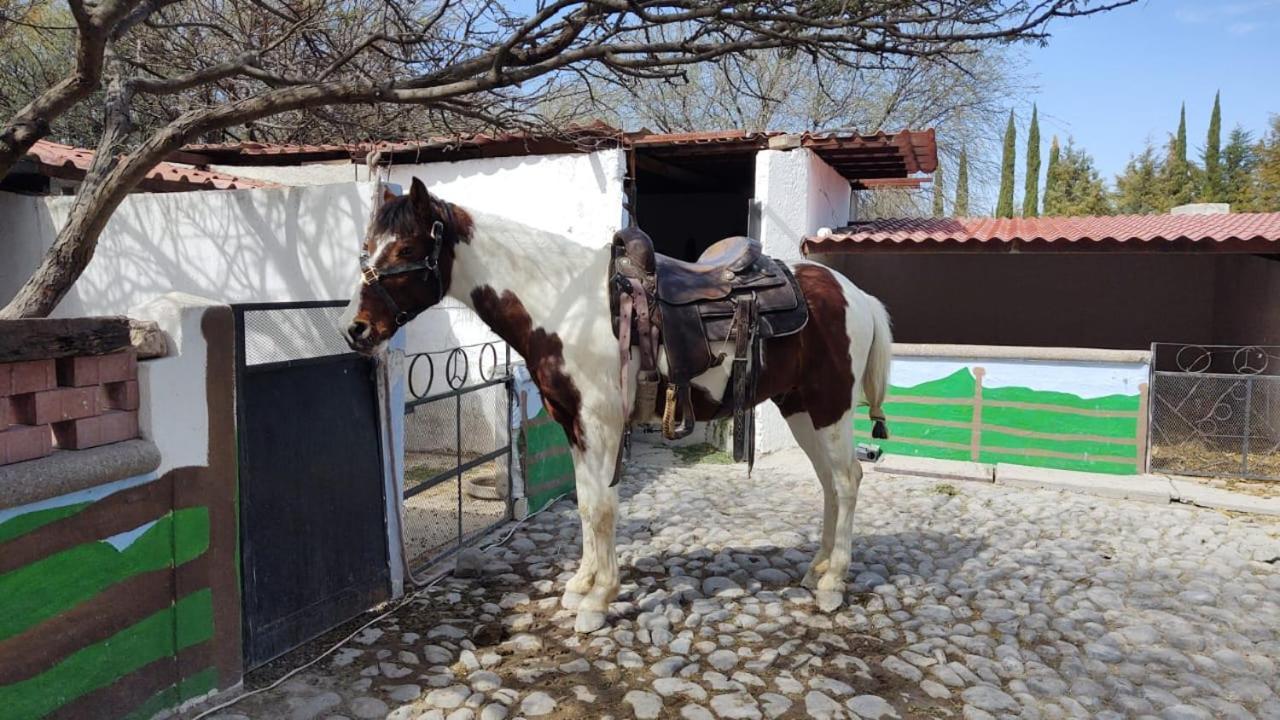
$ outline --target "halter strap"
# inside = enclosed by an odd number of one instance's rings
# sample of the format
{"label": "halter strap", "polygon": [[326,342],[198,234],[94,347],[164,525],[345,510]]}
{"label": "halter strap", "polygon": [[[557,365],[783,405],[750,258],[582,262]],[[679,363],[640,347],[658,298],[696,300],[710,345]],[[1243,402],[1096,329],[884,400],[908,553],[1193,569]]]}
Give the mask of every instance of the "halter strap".
{"label": "halter strap", "polygon": [[382,300],[394,314],[394,322],[398,327],[406,324],[415,318],[421,311],[410,313],[401,310],[383,284],[383,278],[422,271],[424,281],[435,280],[443,296],[443,285],[439,271],[439,255],[444,244],[446,227],[453,226],[453,215],[449,204],[441,199],[440,203],[449,225],[438,219],[433,222],[429,236],[433,242],[431,251],[427,258],[420,262],[400,264],[381,270],[369,264],[369,253],[363,252],[360,258],[362,284],[375,289]]}

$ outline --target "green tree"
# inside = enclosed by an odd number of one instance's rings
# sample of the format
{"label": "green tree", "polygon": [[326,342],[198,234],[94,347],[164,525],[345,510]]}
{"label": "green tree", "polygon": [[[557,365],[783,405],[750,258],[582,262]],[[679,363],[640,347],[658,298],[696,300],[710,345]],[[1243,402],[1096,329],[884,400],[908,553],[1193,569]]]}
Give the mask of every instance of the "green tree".
{"label": "green tree", "polygon": [[1253,134],[1237,125],[1229,135],[1227,144],[1222,152],[1223,178],[1224,186],[1223,197],[1224,201],[1230,203],[1233,210],[1243,209],[1248,204],[1254,172],[1258,161]]}
{"label": "green tree", "polygon": [[933,175],[932,215],[936,218],[945,216],[944,186],[943,181],[943,172],[940,165]]}
{"label": "green tree", "polygon": [[1167,158],[1163,165],[1162,182],[1171,207],[1193,202],[1195,194],[1194,182],[1191,167],[1187,157],[1187,142],[1185,102],[1181,110],[1178,130],[1170,140]]}
{"label": "green tree", "polygon": [[1220,93],[1216,93],[1204,150],[1202,155],[1203,169],[1203,182],[1199,195],[1199,199],[1204,202],[1224,202],[1225,186],[1222,165],[1220,161],[1221,135],[1221,122]]}
{"label": "green tree", "polygon": [[1038,122],[1038,109],[1033,103],[1033,113],[1028,133],[1026,173],[1022,215],[1026,217],[1034,217],[1039,215],[1039,186],[1040,164],[1040,136]]}
{"label": "green tree", "polygon": [[1053,198],[1046,195],[1045,215],[1065,216],[1106,215],[1112,212],[1105,185],[1096,168],[1093,159],[1085,150],[1075,147],[1073,141],[1069,139],[1052,168],[1050,181],[1054,188]]}
{"label": "green tree", "polygon": [[1280,115],[1272,115],[1267,135],[1255,147],[1256,162],[1244,209],[1255,212],[1271,212],[1280,211]]}
{"label": "green tree", "polygon": [[1055,214],[1050,209],[1051,205],[1056,206],[1058,189],[1055,181],[1057,177],[1055,170],[1060,161],[1060,148],[1056,134],[1052,139],[1046,174],[1044,198],[1044,214],[1049,215]]}
{"label": "green tree", "polygon": [[1010,110],[1004,138],[1000,187],[995,213],[996,217],[1011,218],[1014,214],[1014,178],[1016,158],[1016,132],[1014,111]]}
{"label": "green tree", "polygon": [[1170,206],[1166,195],[1160,181],[1162,167],[1155,147],[1149,142],[1140,154],[1131,157],[1124,171],[1116,177],[1116,190],[1114,201],[1116,211],[1125,214],[1143,214],[1164,213],[1168,211]]}
{"label": "green tree", "polygon": [[962,149],[958,165],[955,198],[953,210],[956,217],[968,217],[970,212],[969,207],[968,157],[966,149]]}

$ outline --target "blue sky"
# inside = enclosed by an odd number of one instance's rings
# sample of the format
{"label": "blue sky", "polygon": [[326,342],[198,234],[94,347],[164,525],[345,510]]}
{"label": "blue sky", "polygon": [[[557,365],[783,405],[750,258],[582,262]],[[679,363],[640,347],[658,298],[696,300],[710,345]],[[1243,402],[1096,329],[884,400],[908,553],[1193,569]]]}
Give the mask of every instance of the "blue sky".
{"label": "blue sky", "polygon": [[[1238,123],[1260,136],[1271,114],[1280,112],[1280,0],[1147,0],[1100,16],[1059,22],[1049,29],[1053,35],[1047,47],[1026,48],[1028,79],[1037,89],[1031,98],[1038,102],[1046,157],[1048,140],[1055,133],[1064,141],[1070,135],[1093,155],[1103,176],[1110,182],[1148,137],[1161,145],[1176,128],[1179,104],[1186,100],[1190,154],[1196,155],[1203,146],[1215,91],[1222,90],[1223,138]],[[1019,130],[1019,165],[1023,160],[1025,130]],[[1029,107],[1018,107],[1021,124],[1029,119]]]}

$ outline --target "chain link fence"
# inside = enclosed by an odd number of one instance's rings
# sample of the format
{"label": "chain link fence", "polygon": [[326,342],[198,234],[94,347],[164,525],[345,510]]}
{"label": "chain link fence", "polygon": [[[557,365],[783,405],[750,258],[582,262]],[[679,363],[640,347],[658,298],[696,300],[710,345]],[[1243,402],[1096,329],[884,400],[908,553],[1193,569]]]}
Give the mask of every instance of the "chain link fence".
{"label": "chain link fence", "polygon": [[1205,346],[1156,344],[1153,354],[1150,433],[1152,471],[1186,475],[1280,480],[1280,361],[1280,348],[1268,346]]}

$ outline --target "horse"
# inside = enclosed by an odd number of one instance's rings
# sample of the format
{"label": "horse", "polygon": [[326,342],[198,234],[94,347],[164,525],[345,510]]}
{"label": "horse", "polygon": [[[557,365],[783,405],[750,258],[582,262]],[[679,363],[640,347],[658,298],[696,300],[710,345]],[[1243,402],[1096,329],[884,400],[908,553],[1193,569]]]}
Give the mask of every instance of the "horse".
{"label": "horse", "polygon": [[[582,531],[582,558],[561,599],[562,607],[576,611],[575,630],[586,634],[602,628],[620,588],[615,539],[619,497],[612,483],[628,418],[624,412],[636,395],[635,378],[622,376],[622,351],[615,336],[607,280],[611,265],[610,247],[587,248],[561,235],[443,201],[415,177],[406,195],[383,192],[366,232],[361,276],[341,324],[349,347],[360,353],[374,356],[403,325],[447,296],[465,304],[522,357],[552,419],[562,427],[570,445]],[[776,404],[822,484],[824,503],[821,544],[800,585],[812,590],[822,611],[833,612],[844,603],[845,581],[851,559],[853,519],[862,473],[852,436],[855,411],[864,400],[872,418],[881,421],[891,355],[890,318],[880,302],[825,265],[802,261],[788,264],[808,307],[809,321],[795,334],[765,341],[753,405],[768,399]],[[728,377],[723,368],[714,368],[693,380],[699,397],[722,398]],[[693,403],[699,421],[713,416],[716,408],[706,401]]]}

